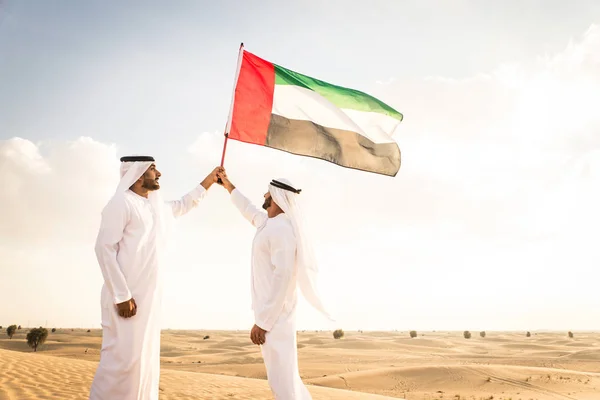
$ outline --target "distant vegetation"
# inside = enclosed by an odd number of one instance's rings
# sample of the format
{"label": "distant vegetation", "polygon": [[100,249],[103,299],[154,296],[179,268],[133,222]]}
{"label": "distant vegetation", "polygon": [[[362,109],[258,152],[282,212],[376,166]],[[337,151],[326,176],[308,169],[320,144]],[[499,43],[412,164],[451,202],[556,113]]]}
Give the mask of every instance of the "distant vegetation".
{"label": "distant vegetation", "polygon": [[26,340],[29,347],[33,348],[35,353],[37,350],[37,348],[45,342],[48,336],[48,330],[45,328],[39,327],[41,328],[34,328],[30,330],[27,334]]}
{"label": "distant vegetation", "polygon": [[15,333],[17,329],[17,326],[15,325],[10,325],[7,329],[6,331],[9,338],[9,339],[13,339],[12,338]]}
{"label": "distant vegetation", "polygon": [[470,339],[471,337],[471,333],[468,331],[464,331],[463,335],[465,339]]}
{"label": "distant vegetation", "polygon": [[526,333],[526,337],[531,337],[531,333],[529,331]]}
{"label": "distant vegetation", "polygon": [[208,336],[204,336],[203,339],[204,340],[210,339],[210,336],[206,335]]}
{"label": "distant vegetation", "polygon": [[569,337],[571,338],[575,337],[574,336],[573,332],[569,331],[568,334]]}
{"label": "distant vegetation", "polygon": [[417,332],[413,330],[414,331],[410,331],[410,337],[413,338],[417,337]]}
{"label": "distant vegetation", "polygon": [[486,337],[486,333],[485,331],[481,331],[480,334],[481,337],[484,338]]}
{"label": "distant vegetation", "polygon": [[52,328],[51,332],[54,333],[56,332],[56,328]]}
{"label": "distant vegetation", "polygon": [[338,329],[333,332],[333,336],[335,339],[339,339],[343,337],[344,337],[344,331],[342,329]]}
{"label": "distant vegetation", "polygon": [[20,324],[19,326],[18,324],[18,328],[16,329],[21,330],[22,329]]}

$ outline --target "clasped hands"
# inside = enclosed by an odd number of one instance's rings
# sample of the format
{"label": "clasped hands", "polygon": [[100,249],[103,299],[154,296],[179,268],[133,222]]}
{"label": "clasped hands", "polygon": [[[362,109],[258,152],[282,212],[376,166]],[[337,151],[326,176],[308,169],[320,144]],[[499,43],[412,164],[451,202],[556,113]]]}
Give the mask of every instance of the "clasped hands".
{"label": "clasped hands", "polygon": [[207,190],[215,183],[221,185],[230,192],[235,188],[228,179],[225,169],[221,165],[210,172],[202,182],[201,185]]}

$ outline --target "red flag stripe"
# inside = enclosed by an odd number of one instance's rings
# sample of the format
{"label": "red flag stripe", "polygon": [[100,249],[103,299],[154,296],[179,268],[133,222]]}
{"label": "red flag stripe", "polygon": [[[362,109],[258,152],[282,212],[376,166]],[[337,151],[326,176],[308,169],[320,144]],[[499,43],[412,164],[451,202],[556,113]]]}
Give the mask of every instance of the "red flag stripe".
{"label": "red flag stripe", "polygon": [[273,64],[243,50],[243,59],[235,89],[231,127],[228,138],[244,142],[262,145],[266,143],[268,129],[271,118],[275,80],[275,70]]}

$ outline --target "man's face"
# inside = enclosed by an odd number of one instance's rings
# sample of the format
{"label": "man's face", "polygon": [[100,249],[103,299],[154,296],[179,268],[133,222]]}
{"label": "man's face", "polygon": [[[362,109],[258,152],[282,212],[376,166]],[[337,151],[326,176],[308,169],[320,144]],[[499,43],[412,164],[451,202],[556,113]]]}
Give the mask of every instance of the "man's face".
{"label": "man's face", "polygon": [[143,181],[142,182],[142,187],[147,190],[152,191],[160,189],[159,180],[161,174],[156,168],[155,164],[152,164],[144,174],[142,177]]}
{"label": "man's face", "polygon": [[272,205],[272,198],[270,193],[268,191],[264,196],[265,200],[263,204],[262,208],[266,210]]}

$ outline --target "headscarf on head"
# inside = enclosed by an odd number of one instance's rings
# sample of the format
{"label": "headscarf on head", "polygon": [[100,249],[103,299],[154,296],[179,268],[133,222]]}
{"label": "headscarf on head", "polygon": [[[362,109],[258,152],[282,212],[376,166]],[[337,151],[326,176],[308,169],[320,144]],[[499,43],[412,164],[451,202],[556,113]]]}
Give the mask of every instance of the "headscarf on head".
{"label": "headscarf on head", "polygon": [[317,283],[318,268],[312,246],[306,235],[303,223],[303,217],[302,210],[298,201],[298,197],[301,190],[295,189],[289,180],[283,178],[272,181],[269,185],[268,190],[271,195],[273,201],[281,208],[291,221],[297,242],[297,275],[298,285],[308,303],[331,320],[333,320],[320,298]]}
{"label": "headscarf on head", "polygon": [[[127,191],[148,169],[155,161],[153,157],[149,156],[127,156],[121,158],[120,174],[121,178],[116,190],[115,195],[119,195]],[[171,213],[165,212],[164,202],[159,190],[154,190],[149,192],[148,199],[153,209],[156,232],[160,240],[157,242],[161,245],[166,246],[171,224],[169,217]]]}

